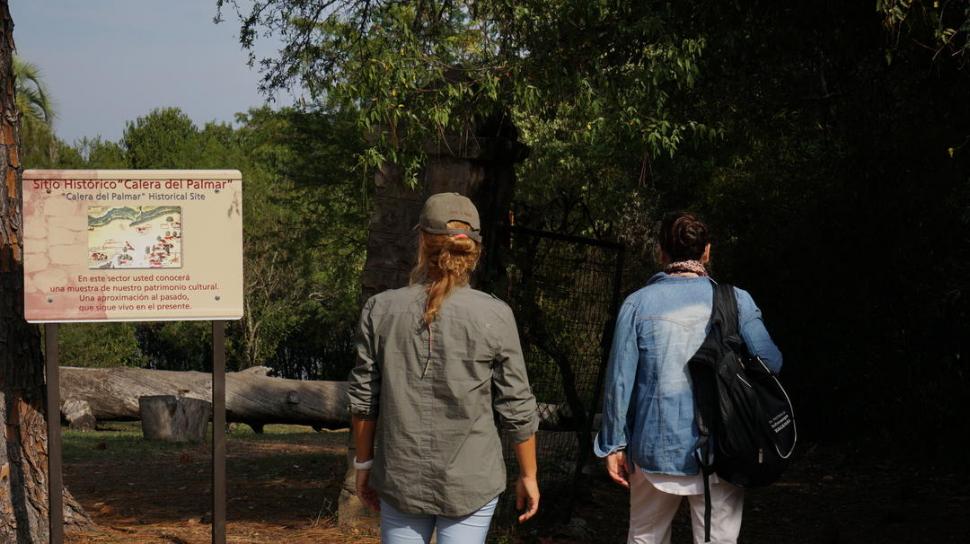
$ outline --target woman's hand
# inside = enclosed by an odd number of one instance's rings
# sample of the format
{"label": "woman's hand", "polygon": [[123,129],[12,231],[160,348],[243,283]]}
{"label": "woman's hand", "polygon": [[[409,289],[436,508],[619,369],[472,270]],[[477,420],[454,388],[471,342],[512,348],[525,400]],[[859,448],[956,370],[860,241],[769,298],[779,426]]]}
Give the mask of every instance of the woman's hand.
{"label": "woman's hand", "polygon": [[380,504],[378,496],[375,490],[369,486],[369,481],[370,469],[359,470],[359,468],[356,472],[356,493],[359,500],[372,510],[376,512],[380,512]]}
{"label": "woman's hand", "polygon": [[533,517],[538,511],[540,495],[536,477],[519,476],[516,486],[516,507],[518,511],[526,510],[518,518],[519,524]]}
{"label": "woman's hand", "polygon": [[608,455],[605,459],[606,468],[609,475],[614,482],[624,487],[629,488],[629,474],[625,451],[618,451]]}

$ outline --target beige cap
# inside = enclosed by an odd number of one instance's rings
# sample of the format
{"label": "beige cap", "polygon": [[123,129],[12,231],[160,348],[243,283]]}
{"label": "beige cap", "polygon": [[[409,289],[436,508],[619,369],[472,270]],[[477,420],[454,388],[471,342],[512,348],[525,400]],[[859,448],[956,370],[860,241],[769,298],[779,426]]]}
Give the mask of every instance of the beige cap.
{"label": "beige cap", "polygon": [[[425,232],[433,234],[464,234],[477,242],[481,242],[479,213],[471,200],[461,194],[452,192],[434,194],[427,199],[422,209],[417,227]],[[449,221],[460,221],[468,224],[470,229],[454,229],[447,226]]]}

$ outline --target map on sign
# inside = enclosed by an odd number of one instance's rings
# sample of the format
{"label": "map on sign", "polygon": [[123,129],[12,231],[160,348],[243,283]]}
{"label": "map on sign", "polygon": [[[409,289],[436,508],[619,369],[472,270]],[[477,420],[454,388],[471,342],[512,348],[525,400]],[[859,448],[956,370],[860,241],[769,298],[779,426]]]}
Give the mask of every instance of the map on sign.
{"label": "map on sign", "polygon": [[88,206],[87,211],[88,251],[88,269],[169,269],[182,267],[182,209],[178,206],[126,206],[120,207]]}

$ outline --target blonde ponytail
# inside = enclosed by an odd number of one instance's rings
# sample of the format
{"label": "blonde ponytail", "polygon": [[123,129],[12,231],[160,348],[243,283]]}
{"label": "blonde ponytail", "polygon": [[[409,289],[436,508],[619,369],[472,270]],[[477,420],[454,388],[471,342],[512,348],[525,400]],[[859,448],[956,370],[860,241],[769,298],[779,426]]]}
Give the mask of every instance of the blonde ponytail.
{"label": "blonde ponytail", "polygon": [[[463,234],[429,234],[421,231],[420,237],[417,263],[411,274],[411,284],[422,283],[426,285],[427,298],[423,320],[428,325],[435,319],[444,300],[454,288],[467,285],[471,274],[476,267],[481,253],[481,248],[479,243]],[[448,222],[448,228],[461,229],[468,228],[464,222]]]}

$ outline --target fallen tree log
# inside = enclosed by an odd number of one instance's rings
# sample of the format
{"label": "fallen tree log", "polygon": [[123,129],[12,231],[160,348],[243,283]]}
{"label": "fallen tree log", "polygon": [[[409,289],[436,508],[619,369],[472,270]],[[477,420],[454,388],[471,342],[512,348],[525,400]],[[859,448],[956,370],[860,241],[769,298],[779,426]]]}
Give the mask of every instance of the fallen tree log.
{"label": "fallen tree log", "polygon": [[[285,379],[267,376],[266,367],[254,367],[245,371],[226,373],[226,421],[248,424],[259,433],[265,424],[279,423],[308,425],[316,429],[348,428],[350,421],[347,403],[347,383],[342,381],[316,381]],[[93,417],[99,421],[139,420],[139,396],[169,395],[211,401],[211,374],[192,371],[168,371],[133,368],[95,368],[61,367],[61,411],[64,418],[73,425],[75,417]],[[540,429],[548,431],[575,431],[578,426],[567,405],[539,403]],[[86,410],[78,410],[77,406],[84,406]]]}
{"label": "fallen tree log", "polygon": [[[246,423],[256,428],[269,423],[299,424],[328,429],[344,428],[349,425],[346,390],[346,382],[293,380],[266,376],[265,369],[258,368],[240,372],[226,373],[226,421]],[[169,395],[211,401],[211,374],[192,371],[168,371],[133,368],[91,368],[61,367],[61,382],[62,414],[70,423],[72,414],[65,411],[65,407],[73,405],[78,401],[86,402],[96,420],[139,420],[139,397],[146,396]]]}

